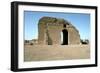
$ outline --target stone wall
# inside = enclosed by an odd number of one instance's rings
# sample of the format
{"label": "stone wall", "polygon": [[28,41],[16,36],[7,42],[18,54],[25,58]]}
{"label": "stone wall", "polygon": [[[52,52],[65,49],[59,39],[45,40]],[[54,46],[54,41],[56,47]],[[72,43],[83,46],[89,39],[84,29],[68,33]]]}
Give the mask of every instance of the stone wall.
{"label": "stone wall", "polygon": [[68,38],[67,42],[68,40],[68,45],[73,44],[80,44],[81,42],[80,41],[80,37],[79,32],[72,24],[67,21],[63,20],[65,19],[61,19],[50,17],[44,17],[39,20],[38,29],[39,34],[38,39],[38,44],[49,45],[57,45],[55,44],[59,45],[63,44],[61,42],[61,34],[62,30],[66,29],[64,30],[68,31]]}

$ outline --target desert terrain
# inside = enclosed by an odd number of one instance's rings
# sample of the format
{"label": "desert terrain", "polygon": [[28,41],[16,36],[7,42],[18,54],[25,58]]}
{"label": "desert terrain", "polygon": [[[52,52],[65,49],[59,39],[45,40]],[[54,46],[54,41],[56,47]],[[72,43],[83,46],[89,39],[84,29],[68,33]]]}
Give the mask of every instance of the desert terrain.
{"label": "desert terrain", "polygon": [[90,58],[90,46],[88,45],[25,45],[24,48],[24,61],[27,61],[25,62],[30,61],[41,61],[56,60],[65,60],[80,59],[86,59]]}

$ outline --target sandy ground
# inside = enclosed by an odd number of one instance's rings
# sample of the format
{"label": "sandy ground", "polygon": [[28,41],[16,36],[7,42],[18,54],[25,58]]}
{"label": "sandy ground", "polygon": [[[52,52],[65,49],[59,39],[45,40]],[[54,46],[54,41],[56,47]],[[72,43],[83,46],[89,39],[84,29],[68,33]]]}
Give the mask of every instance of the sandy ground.
{"label": "sandy ground", "polygon": [[24,56],[24,61],[39,61],[54,60],[64,60],[79,59],[85,59],[90,58],[90,49],[89,45],[25,45]]}

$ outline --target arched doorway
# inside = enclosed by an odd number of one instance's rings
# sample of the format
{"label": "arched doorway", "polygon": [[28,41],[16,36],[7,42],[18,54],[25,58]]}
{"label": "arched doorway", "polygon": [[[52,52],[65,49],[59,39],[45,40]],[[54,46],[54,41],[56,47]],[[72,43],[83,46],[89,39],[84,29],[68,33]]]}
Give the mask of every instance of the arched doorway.
{"label": "arched doorway", "polygon": [[63,29],[62,32],[62,36],[63,34],[62,39],[62,45],[68,45],[68,33],[67,29]]}

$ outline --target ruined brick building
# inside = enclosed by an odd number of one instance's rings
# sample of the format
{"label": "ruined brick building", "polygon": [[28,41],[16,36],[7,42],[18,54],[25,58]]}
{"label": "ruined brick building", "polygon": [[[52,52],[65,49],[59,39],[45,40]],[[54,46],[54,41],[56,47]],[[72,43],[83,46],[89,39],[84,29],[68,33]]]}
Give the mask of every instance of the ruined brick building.
{"label": "ruined brick building", "polygon": [[[38,27],[38,44],[47,45],[62,45],[60,44],[64,45],[79,44],[81,43],[80,38],[79,31],[69,22],[63,19],[51,17],[43,17],[39,20]],[[61,39],[61,32],[63,36],[62,42]]]}

